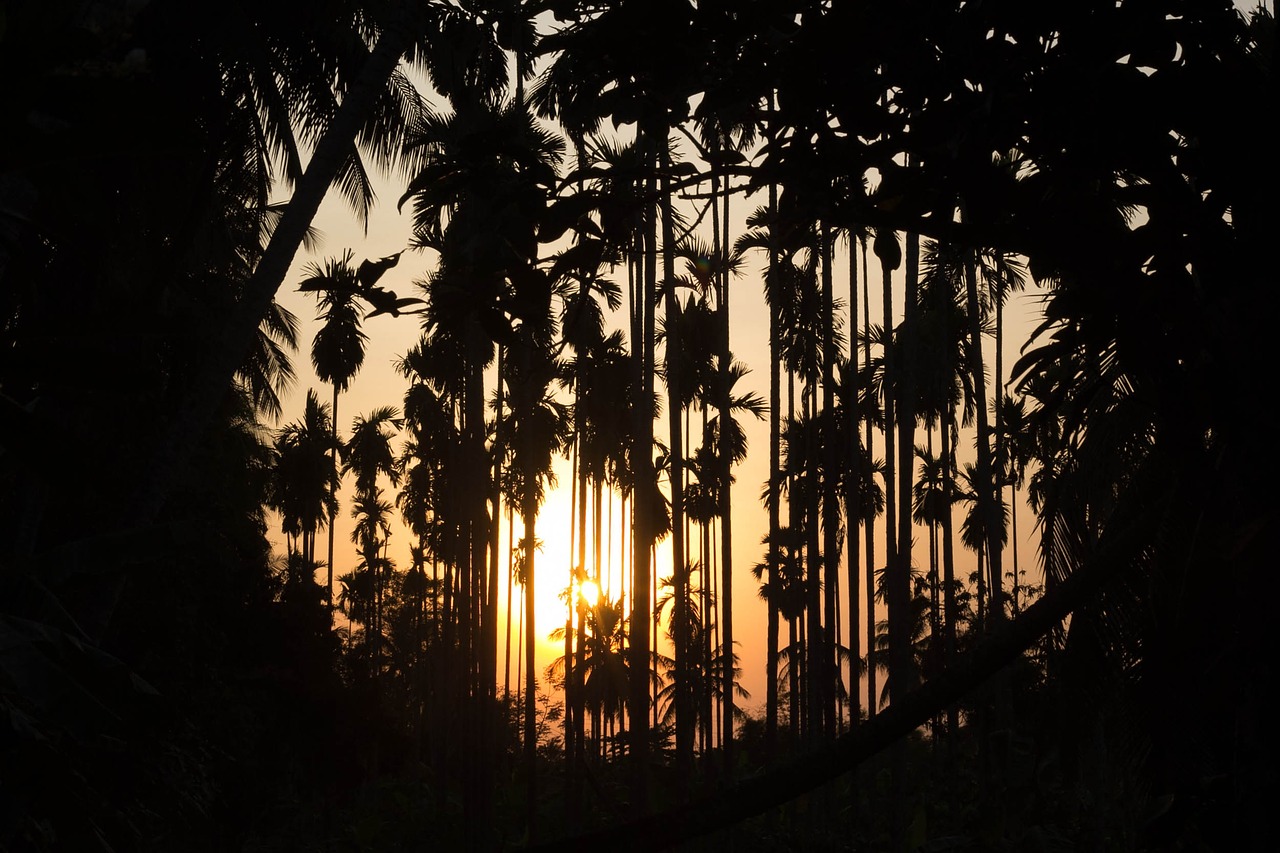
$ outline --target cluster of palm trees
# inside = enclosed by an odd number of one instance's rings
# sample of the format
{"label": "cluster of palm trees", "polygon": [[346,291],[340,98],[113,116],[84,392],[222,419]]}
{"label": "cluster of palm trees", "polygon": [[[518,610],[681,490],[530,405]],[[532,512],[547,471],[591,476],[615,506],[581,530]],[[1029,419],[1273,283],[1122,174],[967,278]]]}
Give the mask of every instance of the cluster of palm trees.
{"label": "cluster of palm trees", "polygon": [[[1003,241],[972,192],[929,190],[926,215],[896,219],[904,174],[931,174],[927,152],[869,160],[880,172],[878,187],[806,155],[803,138],[839,143],[830,122],[857,117],[829,107],[826,132],[782,66],[793,48],[769,39],[822,10],[739,10],[671,2],[660,16],[629,2],[602,11],[523,3],[503,11],[494,45],[517,53],[513,96],[473,68],[443,88],[449,109],[423,112],[405,137],[417,170],[401,200],[414,217],[414,247],[437,252],[440,263],[426,283],[423,341],[404,360],[414,459],[404,473],[416,492],[403,501],[420,553],[446,567],[433,589],[453,621],[454,689],[480,702],[495,700],[501,507],[514,509],[523,529],[518,575],[525,589],[525,727],[531,828],[536,798],[535,597],[538,514],[558,453],[573,457],[575,580],[600,582],[602,492],[618,493],[629,510],[631,562],[621,598],[585,607],[571,600],[556,674],[565,691],[564,745],[571,779],[582,761],[589,715],[598,754],[602,727],[625,727],[634,769],[634,805],[646,809],[651,752],[670,729],[681,779],[714,747],[730,773],[737,716],[733,619],[732,467],[746,455],[738,413],[770,417],[769,525],[757,574],[769,610],[765,742],[775,751],[781,721],[798,741],[815,742],[856,726],[866,716],[955,662],[960,652],[1030,603],[1015,548],[1009,571],[1005,553],[1027,471],[1042,472],[1062,435],[1035,429],[1004,365],[1004,305],[1027,280],[1020,241]],[[748,252],[759,256],[770,315],[770,400],[732,390],[744,371],[730,350],[729,286]],[[368,488],[360,496],[362,566],[375,576],[382,505]],[[986,179],[1016,184],[1043,166],[1015,147],[993,158]],[[748,187],[769,194],[735,241],[730,199]],[[1051,413],[1063,394],[1025,364],[1018,370],[1039,411]],[[906,130],[912,82],[878,96],[878,105]],[[540,41],[534,15],[551,10],[571,23]],[[322,376],[340,390],[360,361],[348,358]],[[833,294],[843,240],[849,290],[846,305]],[[957,573],[956,540],[977,558],[969,579]],[[870,259],[880,272],[879,317],[871,317]],[[577,160],[566,166],[566,140],[536,122],[534,113],[558,122]],[[606,119],[634,128],[625,143],[599,131]],[[1053,506],[1044,473],[1032,474],[1037,504]],[[655,554],[669,546],[673,574],[658,582]],[[350,322],[332,352],[359,349]],[[603,56],[582,51],[600,40],[626,46]],[[547,65],[532,93],[523,84],[540,57]],[[753,51],[774,76],[743,70]],[[340,320],[344,307],[329,297],[325,319]],[[692,67],[673,74],[670,53],[686,57]],[[694,48],[685,31],[711,36],[711,45]],[[960,719],[952,708],[947,728],[953,738]],[[377,631],[376,605],[362,620]],[[956,531],[954,506],[968,506]],[[625,725],[618,702],[626,679]],[[1060,272],[1039,278],[1061,287]],[[468,25],[488,26],[482,11]]]}
{"label": "cluster of palm trees", "polygon": [[[362,220],[373,201],[370,169],[401,166],[413,245],[435,262],[421,289],[422,340],[403,357],[404,405],[363,415],[340,441],[338,400],[363,362],[362,304],[393,316],[413,304],[375,286],[394,256],[356,266],[351,253],[308,268],[300,287],[319,295],[324,324],[311,356],[332,404],[308,394],[300,420],[278,431],[271,499],[297,561],[326,566],[331,607],[339,478],[352,473],[358,564],[340,576],[353,675],[401,703],[440,771],[458,775],[471,826],[489,826],[501,718],[499,605],[503,581],[524,586],[523,744],[529,835],[537,833],[539,789],[536,623],[540,513],[559,456],[571,457],[573,585],[602,584],[611,530],[625,532],[624,583],[594,603],[570,593],[563,630],[563,748],[573,822],[588,769],[611,733],[630,770],[630,807],[643,814],[659,796],[686,799],[699,769],[730,778],[741,769],[735,626],[734,467],[745,459],[745,416],[768,418],[767,526],[756,571],[768,610],[763,755],[840,738],[942,674],[1032,606],[1016,546],[1021,488],[1037,513],[1046,600],[1098,565],[1121,577],[1054,632],[1052,650],[1065,653],[1091,628],[1127,686],[1149,653],[1154,683],[1172,684],[1169,650],[1199,658],[1181,634],[1189,586],[1200,578],[1188,553],[1243,583],[1256,577],[1254,528],[1267,517],[1235,495],[1258,478],[1245,459],[1250,417],[1208,378],[1252,354],[1230,323],[1267,315],[1254,292],[1261,237],[1275,230],[1252,177],[1220,154],[1251,134],[1249,105],[1269,80],[1270,15],[1167,14],[1163,4],[1094,3],[1084,12],[974,4],[928,10],[860,4],[432,0],[413,4],[338,3],[322,24],[300,7],[258,11],[244,29],[205,13],[195,25],[165,2],[106,25],[85,11],[86,46],[31,58],[43,98],[95,79],[128,110],[107,116],[78,88],[70,119],[120,130],[102,156],[123,169],[82,169],[60,121],[31,121],[46,146],[20,144],[35,165],[0,187],[6,221],[0,275],[5,276],[6,416],[30,435],[35,411],[75,436],[131,406],[85,395],[70,359],[44,360],[61,319],[45,294],[63,289],[86,300],[65,334],[89,347],[98,310],[113,318],[110,358],[88,367],[100,379],[136,361],[137,400],[166,406],[129,462],[107,472],[121,491],[97,532],[153,525],[231,384],[269,413],[287,382],[295,325],[273,300],[325,194],[336,188]],[[769,399],[746,392],[731,330],[731,293],[760,285],[769,308]],[[14,461],[13,562],[34,565],[55,511],[85,508],[51,497],[41,472]],[[1045,322],[1011,370],[1004,362],[1004,304],[1030,276],[1047,290]],[[130,230],[105,215],[103,233],[43,211],[37,199],[73,194],[78,182],[141,216]],[[149,97],[172,107],[169,148],[147,140],[157,175],[130,183]],[[395,506],[414,536],[412,566],[401,573],[387,555]],[[945,731],[999,724],[998,712],[950,703]],[[178,317],[214,329],[198,339],[149,332]],[[182,216],[161,215],[164,180],[190,192]],[[681,786],[658,794],[650,778],[669,752]],[[113,260],[130,251],[152,264],[126,281]],[[499,541],[502,515],[519,519],[521,547]],[[893,755],[894,803],[908,779],[902,746]],[[976,572],[966,578],[955,542],[975,555]],[[414,65],[436,91],[427,99],[413,83]]]}
{"label": "cluster of palm trees", "polygon": [[[742,414],[770,419],[769,527],[756,573],[769,612],[765,713],[768,750],[777,751],[780,723],[799,743],[836,735],[883,705],[894,682],[908,687],[953,659],[964,640],[1007,614],[1002,555],[1007,538],[1002,495],[1027,463],[1023,436],[1004,437],[1003,381],[989,400],[982,341],[995,329],[996,376],[1003,376],[1000,307],[1026,279],[1011,252],[957,248],[887,229],[832,222],[809,180],[764,180],[770,201],[747,216],[747,230],[734,239],[732,198],[762,180],[745,166],[760,148],[793,134],[766,95],[731,125],[726,111],[683,114],[678,88],[660,104],[601,79],[600,88],[642,108],[629,141],[598,132],[599,106],[581,100],[573,43],[600,29],[641,24],[624,8],[586,19],[542,43],[549,68],[527,100],[519,77],[513,97],[479,78],[457,83],[441,111],[423,110],[405,133],[415,171],[399,203],[414,220],[413,249],[433,252],[438,264],[423,283],[422,340],[403,357],[404,419],[388,408],[357,420],[347,444],[337,441],[336,419],[310,397],[305,421],[280,431],[281,512],[289,505],[286,464],[301,436],[329,426],[329,436],[313,440],[311,463],[322,471],[321,448],[330,455],[328,491],[312,478],[311,515],[282,514],[304,558],[315,562],[314,531],[332,524],[339,467],[357,474],[354,509],[360,566],[342,578],[341,606],[364,633],[359,648],[370,673],[382,672],[380,647],[397,645],[382,613],[389,589],[415,590],[399,604],[431,624],[431,651],[443,689],[486,710],[471,717],[496,722],[497,663],[506,654],[505,695],[510,693],[510,616],[501,653],[498,608],[502,581],[523,585],[524,731],[531,804],[536,799],[537,697],[536,619],[538,517],[557,455],[572,457],[572,587],[606,578],[604,505],[620,497],[632,548],[620,595],[589,604],[570,598],[554,680],[565,692],[563,734],[570,779],[588,751],[601,756],[604,733],[626,731],[642,800],[650,750],[673,736],[675,762],[687,772],[700,752],[731,773],[742,692],[733,636],[732,468],[747,457]],[[333,386],[333,408],[364,357],[358,302],[369,287],[349,254],[308,268],[300,289],[320,295],[323,324],[311,350],[318,377]],[[771,400],[736,389],[747,369],[730,350],[729,297],[751,254],[758,257],[770,312]],[[377,475],[405,486],[394,500],[414,538],[414,583],[398,579],[386,555],[388,501]],[[969,502],[959,540],[978,555],[975,592],[956,573],[952,506]],[[455,739],[442,718],[420,728],[467,749],[486,749],[483,725]],[[873,323],[868,275],[872,253],[881,274],[882,323]],[[520,518],[520,548],[498,540],[504,509]],[[928,569],[915,570],[915,523],[928,529]],[[846,305],[833,294],[843,241],[850,289]],[[977,461],[961,468],[957,447],[976,428]],[[576,159],[566,165],[567,141],[534,118],[534,109],[559,121]],[[672,576],[659,579],[654,569],[658,545],[670,548]],[[393,460],[388,429],[403,426],[407,442]],[[887,554],[879,561],[874,539],[880,516]],[[895,300],[894,271],[902,267],[907,291]],[[675,132],[690,142],[692,159],[680,159]],[[877,621],[875,602],[887,602],[889,619]],[[665,405],[666,429],[654,427]]]}

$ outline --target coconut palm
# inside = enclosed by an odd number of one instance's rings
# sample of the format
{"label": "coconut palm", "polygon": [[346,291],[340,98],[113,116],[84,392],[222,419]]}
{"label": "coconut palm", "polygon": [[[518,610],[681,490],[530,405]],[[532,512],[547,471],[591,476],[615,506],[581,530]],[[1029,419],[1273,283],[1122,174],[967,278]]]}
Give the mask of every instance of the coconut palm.
{"label": "coconut palm", "polygon": [[273,301],[270,311],[263,319],[253,347],[237,375],[238,380],[249,396],[256,410],[277,421],[282,414],[281,396],[291,388],[296,378],[289,353],[297,350],[298,320],[292,312]]}

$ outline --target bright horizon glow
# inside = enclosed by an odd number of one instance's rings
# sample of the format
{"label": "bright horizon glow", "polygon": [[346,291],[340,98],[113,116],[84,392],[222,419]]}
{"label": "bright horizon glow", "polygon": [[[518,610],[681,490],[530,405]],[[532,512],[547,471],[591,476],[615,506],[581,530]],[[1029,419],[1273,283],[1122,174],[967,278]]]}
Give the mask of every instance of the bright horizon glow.
{"label": "bright horizon glow", "polygon": [[[749,458],[734,470],[733,564],[735,645],[742,669],[741,683],[752,696],[739,705],[753,712],[762,711],[765,697],[766,610],[750,568],[763,559],[761,540],[769,523],[759,496],[768,470],[768,423],[747,415],[741,417],[749,443]],[[293,358],[298,380],[283,402],[286,413],[274,428],[297,419],[307,388],[315,389],[323,402],[332,401],[332,389],[315,378],[309,358],[312,337],[318,326],[315,298],[296,292],[303,264],[353,250],[356,260],[384,257],[403,250],[410,242],[411,222],[390,204],[374,205],[366,233],[355,224],[343,202],[330,194],[313,223],[323,237],[317,250],[299,253],[277,296],[300,320],[299,350]],[[564,653],[564,642],[549,639],[550,632],[567,624],[567,603],[562,597],[576,559],[571,502],[573,488],[571,462],[562,458],[556,461],[557,486],[549,487],[536,523],[542,549],[534,558],[538,679],[543,683],[546,667]],[[339,434],[348,435],[354,418],[384,404],[401,408],[408,383],[393,366],[418,340],[422,331],[415,317],[377,317],[363,324],[369,339],[364,364],[339,402]],[[756,393],[768,402],[768,313],[761,284],[760,258],[749,254],[742,277],[731,280],[733,356],[751,369],[734,391]],[[601,595],[616,602],[624,592],[623,572],[629,564],[630,536],[619,495],[608,495],[602,513]],[[1036,290],[1012,297],[1005,313],[1005,370],[1042,315]],[[438,262],[434,251],[405,251],[397,266],[388,270],[379,284],[403,296],[417,295],[416,285]],[[348,478],[339,495],[340,507],[335,526],[335,577],[354,568],[359,558],[350,539],[352,485]],[[507,584],[505,574],[509,533],[505,506],[501,524],[497,672],[501,689],[506,661]],[[1039,576],[1034,519],[1019,500],[1020,565],[1033,583]],[[513,681],[523,662],[522,588],[513,584],[510,673]],[[412,537],[396,511],[388,551],[400,572],[409,566]],[[880,273],[875,257],[869,261],[872,322],[882,320]],[[657,544],[653,573],[659,581],[671,575],[671,538]],[[848,270],[843,244],[835,265],[835,294],[840,301],[848,298]],[[847,639],[847,551],[842,559],[840,601],[841,643]],[[917,528],[914,558],[917,566],[928,566],[928,536],[924,528]],[[735,197],[732,204],[735,234],[756,201]],[[957,548],[957,576],[966,578],[975,566],[975,555]],[[397,199],[400,189],[382,178],[380,197]],[[269,531],[279,553],[285,550],[275,519]],[[973,457],[972,434],[964,432],[960,452]],[[985,362],[994,368],[994,343],[984,340]],[[883,523],[877,531],[877,566],[883,561]],[[655,424],[658,440],[666,441],[666,417]],[[669,653],[664,622],[656,648]],[[595,562],[589,537],[585,561],[589,573]],[[873,453],[883,457],[882,437],[877,432]],[[902,270],[895,272],[895,295],[900,299]],[[318,537],[320,559],[327,554],[326,536]],[[516,541],[523,535],[518,514],[514,519]],[[876,605],[876,619],[885,617],[883,606]],[[316,577],[323,586],[326,571],[322,568]],[[787,407],[785,378],[781,405]],[[623,608],[630,614],[629,589]],[[384,481],[388,500],[395,494]],[[720,551],[718,528],[714,550]],[[392,442],[398,452],[401,437]]]}

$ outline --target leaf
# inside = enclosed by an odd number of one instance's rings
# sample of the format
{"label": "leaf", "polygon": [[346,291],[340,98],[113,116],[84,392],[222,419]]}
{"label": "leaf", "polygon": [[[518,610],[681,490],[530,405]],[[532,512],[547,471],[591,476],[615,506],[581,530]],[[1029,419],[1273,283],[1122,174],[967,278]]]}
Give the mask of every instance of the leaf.
{"label": "leaf", "polygon": [[598,204],[598,194],[591,191],[584,191],[556,201],[546,209],[538,226],[538,238],[541,242],[548,243],[556,241],[568,230],[580,224],[583,220],[590,222],[588,215]]}
{"label": "leaf", "polygon": [[375,284],[387,270],[396,265],[402,253],[398,252],[394,254],[375,261],[365,260],[361,263],[357,271],[357,279],[363,287],[368,288]]}

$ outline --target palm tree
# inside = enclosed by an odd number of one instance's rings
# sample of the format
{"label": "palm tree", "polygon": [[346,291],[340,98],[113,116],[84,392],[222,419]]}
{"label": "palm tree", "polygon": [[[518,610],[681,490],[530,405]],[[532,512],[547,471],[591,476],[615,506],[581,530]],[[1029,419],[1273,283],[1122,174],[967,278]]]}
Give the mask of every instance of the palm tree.
{"label": "palm tree", "polygon": [[[246,102],[268,117],[244,133],[257,144],[274,150],[285,163],[284,174],[295,177],[293,193],[270,232],[267,244],[250,248],[254,264],[215,344],[186,386],[162,438],[152,444],[148,473],[135,501],[126,501],[141,518],[155,516],[191,439],[211,417],[223,387],[244,362],[255,335],[327,191],[336,183],[362,215],[371,197],[361,155],[384,165],[396,163],[401,136],[421,102],[398,65],[420,34],[439,30],[427,24],[447,12],[441,4],[422,4],[395,10],[390,20],[367,16],[326,18],[317,29],[301,28],[287,15],[274,15],[251,31],[262,34],[266,47],[212,21],[225,38],[203,41],[200,51],[188,51],[183,60],[194,59],[214,81],[212,91],[225,88],[235,116],[243,113]],[[266,162],[259,154],[247,159],[231,149],[220,163]],[[422,37],[416,58],[438,56],[441,49]],[[298,169],[302,159],[298,138],[313,142],[305,171]],[[244,66],[253,68],[251,83],[236,90],[237,75]],[[218,51],[246,52],[245,64],[232,63]],[[237,124],[214,117],[203,124],[213,128]],[[184,91],[206,90],[195,82]],[[287,32],[277,32],[287,22]]]}
{"label": "palm tree", "polygon": [[[910,640],[909,650],[913,660],[913,671],[918,682],[920,673],[929,673],[932,668],[933,653],[932,646],[936,636],[932,631],[929,617],[931,606],[929,596],[922,591],[922,578],[913,577],[915,589],[912,594],[908,636]],[[888,621],[877,622],[876,646],[869,654],[867,664],[888,673],[878,700],[881,709],[890,704],[893,696],[892,691],[895,681],[892,677],[892,668],[894,664],[893,642]],[[908,691],[917,686],[906,682]]]}
{"label": "palm tree", "polygon": [[393,487],[399,485],[401,468],[392,450],[390,440],[404,423],[396,408],[387,406],[374,409],[369,415],[357,417],[353,422],[351,436],[346,443],[343,473],[355,473],[355,489],[360,493],[372,493],[377,487],[377,479],[379,475],[387,476]]}
{"label": "palm tree", "polygon": [[256,410],[277,421],[282,414],[281,395],[287,392],[296,378],[289,353],[297,350],[298,320],[292,312],[273,301],[270,311],[263,319],[253,348],[237,375],[237,379],[248,394]]}
{"label": "palm tree", "polygon": [[[339,394],[348,388],[351,380],[363,364],[366,336],[360,328],[360,310],[355,301],[359,285],[351,251],[347,250],[341,258],[331,258],[322,263],[310,263],[303,269],[304,277],[298,288],[300,292],[317,293],[323,324],[312,341],[311,359],[318,378],[332,385],[333,393],[333,428],[331,462],[334,494],[339,489],[337,454],[339,444],[336,429]],[[328,583],[328,600],[332,605],[333,547],[335,502],[330,509],[328,553],[329,572]]]}
{"label": "palm tree", "polygon": [[[484,368],[493,359],[494,343],[505,345],[503,402],[510,410],[509,423],[504,423],[501,443],[512,459],[513,488],[528,540],[536,537],[536,518],[551,465],[550,458],[563,444],[565,414],[547,393],[557,371],[550,350],[555,331],[551,306],[555,281],[539,265],[539,245],[564,148],[561,138],[539,127],[522,103],[499,108],[493,99],[474,94],[468,98],[455,98],[452,115],[427,115],[415,132],[414,146],[421,151],[423,166],[400,200],[412,203],[415,242],[442,254],[427,322],[437,335],[463,334],[456,351],[462,376],[463,439],[477,465],[485,455]],[[470,568],[462,583],[468,592],[463,606],[478,614],[474,639],[481,660],[472,689],[479,694],[490,695],[497,677],[496,570],[484,583],[486,569],[497,570],[486,559],[495,522],[484,504],[492,491],[482,477],[465,503],[473,509]],[[535,696],[533,593],[535,584],[532,548],[526,553],[526,620],[529,696]],[[526,705],[526,747],[529,766],[529,826],[532,834],[535,796],[536,706],[531,700]],[[446,328],[441,322],[446,308],[454,315]],[[464,643],[471,643],[470,631],[464,631]]]}
{"label": "palm tree", "polygon": [[[378,485],[378,475],[387,477],[394,488],[400,484],[401,468],[392,450],[390,441],[403,422],[395,407],[380,407],[354,421],[350,438],[345,445],[343,473],[354,473],[356,492],[353,514],[359,521],[353,533],[353,540],[358,544],[364,566],[379,569],[375,574],[373,625],[375,632],[381,632],[386,579],[383,574],[389,567],[384,554],[389,528],[385,517],[392,507],[381,499],[382,490]],[[379,672],[376,658],[373,672]]]}
{"label": "palm tree", "polygon": [[[790,647],[796,647],[802,643],[799,633],[799,622],[804,617],[810,595],[808,588],[810,581],[805,572],[804,551],[807,536],[804,531],[787,527],[781,527],[775,541],[762,541],[766,548],[766,561],[755,564],[752,569],[753,576],[760,581],[759,594],[781,618],[790,624]],[[800,667],[792,667],[790,673],[791,681],[789,690],[791,731],[792,739],[798,738],[804,686],[800,677]],[[776,563],[769,566],[768,559],[776,559]]]}
{"label": "palm tree", "polygon": [[[580,684],[583,704],[591,716],[592,739],[596,742],[597,758],[603,750],[606,731],[613,732],[623,724],[630,681],[630,661],[625,648],[629,632],[623,604],[619,598],[611,601],[602,597],[586,611],[585,647],[581,649],[575,677]],[[547,674],[552,683],[565,679],[566,659],[562,656],[551,663]],[[558,627],[552,633],[552,639],[563,639],[563,628]]]}
{"label": "palm tree", "polygon": [[308,389],[302,420],[287,425],[277,433],[275,441],[275,468],[271,490],[271,506],[280,513],[283,532],[289,537],[290,551],[299,553],[306,564],[316,567],[314,539],[316,531],[332,517],[333,497],[330,455],[332,451],[332,426],[329,408],[320,402],[314,391]]}
{"label": "palm tree", "polygon": [[[785,561],[779,549],[785,537],[780,512],[784,484],[781,459],[782,432],[781,383],[782,365],[787,359],[791,338],[787,330],[795,325],[789,307],[794,301],[787,296],[794,290],[794,280],[801,273],[790,257],[804,245],[796,229],[788,226],[780,220],[777,183],[770,182],[768,207],[758,209],[746,220],[750,229],[735,242],[736,254],[752,248],[766,250],[768,259],[764,284],[769,311],[770,379],[769,421],[770,425],[769,478],[764,488],[763,500],[769,511],[769,531],[762,541],[770,549],[764,562],[755,567],[768,575],[767,583],[776,591],[783,583],[779,576]],[[774,596],[765,598],[768,603],[766,679],[766,741],[771,751],[776,744],[779,711],[778,674],[779,599]],[[793,702],[799,694],[794,689],[791,694]],[[793,724],[798,721],[798,715],[791,714]],[[772,97],[769,106],[772,115]]]}
{"label": "palm tree", "polygon": [[1009,502],[1011,518],[1012,562],[1011,608],[1014,616],[1023,608],[1019,598],[1022,589],[1022,572],[1019,565],[1019,541],[1017,517],[1018,493],[1026,481],[1027,470],[1038,450],[1033,432],[1025,396],[1014,397],[1005,393],[1001,398],[996,421],[998,425],[997,461],[1001,474],[1001,482],[1011,487],[1012,498]]}

